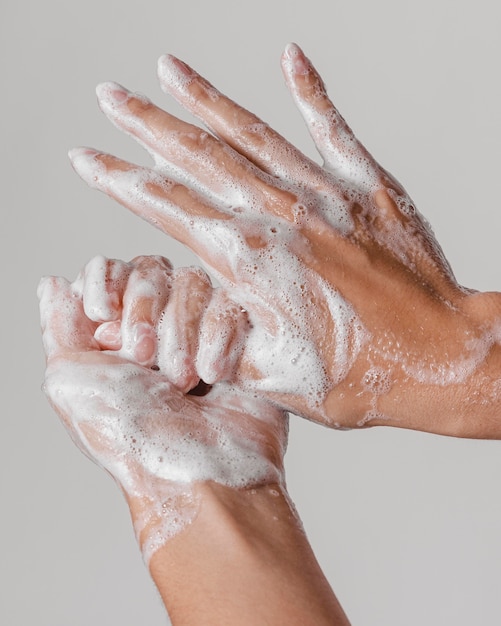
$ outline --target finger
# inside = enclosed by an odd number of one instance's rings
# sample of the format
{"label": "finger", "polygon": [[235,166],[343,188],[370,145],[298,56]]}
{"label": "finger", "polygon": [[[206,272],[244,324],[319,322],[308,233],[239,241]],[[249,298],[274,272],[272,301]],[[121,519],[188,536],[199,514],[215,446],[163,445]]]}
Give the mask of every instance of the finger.
{"label": "finger", "polygon": [[105,83],[97,87],[99,105],[102,110],[116,126],[130,135],[146,148],[152,155],[156,163],[156,168],[168,174],[224,207],[242,206],[253,206],[264,203],[261,200],[269,195],[269,186],[258,169],[230,147],[202,129],[179,119],[156,106],[144,96],[132,93],[116,83]]}
{"label": "finger", "polygon": [[99,349],[93,335],[97,325],[87,318],[84,312],[81,298],[72,291],[71,285],[66,279],[57,277],[46,277],[41,280],[38,289],[43,343],[46,355],[48,360],[60,355],[65,354]]}
{"label": "finger", "polygon": [[94,337],[102,350],[118,351],[122,347],[121,320],[114,320],[116,321],[105,322],[99,325],[94,333]]}
{"label": "finger", "polygon": [[199,346],[196,358],[196,366],[199,377],[209,384],[213,384],[222,381],[230,381],[234,379],[237,366],[241,356],[249,324],[245,310],[230,300],[222,289],[215,289],[213,293],[210,303],[206,311],[201,325]]}
{"label": "finger", "polygon": [[159,348],[157,360],[160,370],[177,387],[185,392],[196,387],[199,381],[195,361],[199,343],[199,336],[201,320],[210,300],[212,288],[210,279],[204,271],[198,268],[183,268],[174,271],[171,295],[158,329]]}
{"label": "finger", "polygon": [[306,123],[318,150],[324,160],[326,168],[341,176],[348,177],[359,182],[369,178],[373,181],[378,170],[378,166],[362,144],[358,142],[351,129],[329,99],[324,83],[318,73],[299,47],[295,44],[288,44],[282,58],[282,67],[288,87]]}
{"label": "finger", "polygon": [[136,258],[131,262],[132,268],[123,297],[123,306],[121,330],[122,342],[121,355],[143,365],[155,365],[157,350],[157,335],[156,330],[170,295],[172,279],[172,266],[168,260],[160,256],[141,256]]}
{"label": "finger", "polygon": [[255,115],[237,104],[221,93],[211,84],[183,62],[171,55],[164,55],[158,61],[158,75],[162,89],[170,94],[185,108],[204,122],[206,126],[229,145],[268,174],[295,183],[305,183],[321,185],[324,179],[324,174],[321,168]]}
{"label": "finger", "polygon": [[[133,165],[115,157],[86,148],[78,148],[70,151],[70,159],[75,170],[87,184],[102,191],[115,199],[139,216],[186,245],[210,266],[214,266],[214,256],[224,257],[227,250],[235,247],[242,239],[234,217],[220,211],[184,185],[175,182],[150,169]],[[219,268],[224,272],[224,266]]]}
{"label": "finger", "polygon": [[85,313],[90,319],[96,322],[109,322],[120,319],[121,314],[122,300],[129,276],[132,270],[132,265],[121,260],[111,259],[99,255],[89,261],[72,284],[74,291],[81,294]]}

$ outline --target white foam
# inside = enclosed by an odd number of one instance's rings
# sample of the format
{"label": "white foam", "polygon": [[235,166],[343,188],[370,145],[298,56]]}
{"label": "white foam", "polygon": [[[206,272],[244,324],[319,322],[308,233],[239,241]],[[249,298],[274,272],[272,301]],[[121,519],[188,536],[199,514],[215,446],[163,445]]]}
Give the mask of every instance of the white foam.
{"label": "white foam", "polygon": [[[281,470],[267,456],[268,439],[257,427],[242,426],[240,420],[266,421],[267,410],[241,395],[229,386],[222,385],[208,400],[199,402],[180,393],[160,374],[128,362],[100,364],[100,359],[89,353],[90,362],[83,357],[73,362],[58,360],[50,363],[46,375],[45,390],[52,403],[67,417],[73,438],[82,450],[115,478],[129,496],[149,501],[148,515],[136,522],[136,532],[141,536],[146,530],[145,558],[149,558],[154,550],[193,519],[198,509],[190,488],[196,481],[213,481],[236,488],[257,484],[282,481]],[[269,428],[282,429],[284,438],[286,425],[282,414],[273,409]],[[174,499],[182,498],[186,507],[165,506]]]}

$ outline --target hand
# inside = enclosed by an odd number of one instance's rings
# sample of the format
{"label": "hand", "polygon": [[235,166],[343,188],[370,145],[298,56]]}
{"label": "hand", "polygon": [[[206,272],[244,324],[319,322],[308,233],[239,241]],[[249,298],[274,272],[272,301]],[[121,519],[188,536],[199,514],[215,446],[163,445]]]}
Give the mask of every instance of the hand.
{"label": "hand", "polygon": [[[83,149],[72,152],[73,167],[87,181],[190,247],[220,280],[230,298],[245,308],[250,323],[242,355],[235,360],[233,379],[245,390],[252,390],[298,414],[337,427],[389,424],[463,436],[489,436],[490,432],[471,419],[476,409],[469,400],[470,386],[489,376],[493,352],[499,357],[494,323],[500,299],[460,288],[429,227],[404,190],[360,144],[328,98],[319,75],[297,46],[290,45],[281,61],[287,84],[324,160],[324,167],[315,164],[260,120],[225,97],[181,61],[167,55],[159,61],[159,75],[163,88],[207,124],[213,135],[173,117],[144,98],[110,82],[98,88],[100,106],[111,121],[146,147],[156,161],[152,168],[139,167],[103,153]],[[214,358],[197,355],[196,372],[208,383],[227,377],[228,368],[214,371]],[[214,337],[222,326],[217,316],[212,325]]]}
{"label": "hand", "polygon": [[[155,349],[153,333],[127,334],[127,326],[123,325],[126,339],[117,338],[112,328],[90,318],[115,318],[114,311],[124,308],[127,312],[127,322],[145,323],[146,315],[150,315],[156,298],[159,302],[156,310],[167,301],[163,291],[158,298],[153,289],[170,284],[172,297],[176,298],[176,282],[170,280],[173,271],[164,259],[140,257],[129,264],[118,262],[106,265],[110,273],[99,274],[99,258],[84,271],[73,285],[61,278],[46,278],[40,283],[39,293],[44,345],[47,357],[47,368],[44,388],[49,400],[62,419],[75,442],[85,454],[110,473],[122,488],[130,504],[138,537],[147,560],[163,543],[190,523],[198,513],[197,484],[213,482],[234,488],[240,488],[282,483],[287,422],[283,413],[261,401],[244,397],[228,385],[220,384],[203,397],[187,395],[172,385],[166,376],[148,366]],[[138,354],[146,365],[140,365],[120,356],[118,343],[132,355]],[[122,283],[128,273],[128,288],[120,295],[114,294],[109,285]],[[104,344],[114,343],[118,351],[103,350],[96,337]],[[106,278],[106,285],[93,279],[99,275]]]}
{"label": "hand", "polygon": [[[46,393],[81,450],[113,476],[125,492],[144,556],[173,624],[282,622],[290,624],[349,624],[317,562],[284,486],[283,461],[287,435],[286,415],[266,403],[240,394],[225,383],[217,384],[202,397],[186,395],[173,386],[158,364],[170,356],[179,363],[191,362],[189,341],[196,343],[204,309],[201,305],[215,295],[205,275],[193,267],[175,271],[163,257],[138,257],[129,263],[97,257],[87,264],[73,284],[58,278],[43,279],[39,291],[44,343],[47,358]],[[186,324],[176,319],[176,330],[168,340],[167,320],[175,321],[175,311]],[[189,369],[171,369],[179,380],[189,381]],[[187,357],[179,360],[178,350]]]}
{"label": "hand", "polygon": [[[208,276],[202,269],[193,267],[174,269],[167,259],[157,256],[140,256],[128,262],[97,256],[86,265],[73,285],[74,290],[82,297],[84,309],[88,318],[100,325],[95,334],[101,348],[117,351],[123,357],[139,364],[158,367],[176,387],[185,392],[192,390],[200,381],[196,366],[197,354],[210,352],[213,363],[212,370],[214,379],[227,379],[233,372],[248,325],[245,312],[226,297],[222,289],[214,289]],[[220,331],[217,338],[210,335],[214,319],[218,320],[217,326]]]}

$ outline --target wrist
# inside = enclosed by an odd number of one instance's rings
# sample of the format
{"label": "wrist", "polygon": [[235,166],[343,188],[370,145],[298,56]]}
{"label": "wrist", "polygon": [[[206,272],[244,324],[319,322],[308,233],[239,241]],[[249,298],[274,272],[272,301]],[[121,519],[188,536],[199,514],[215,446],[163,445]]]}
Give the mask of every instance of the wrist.
{"label": "wrist", "polygon": [[497,439],[501,438],[501,293],[495,292],[475,292],[466,298],[465,305],[469,315],[484,334],[487,347],[485,358],[481,360],[465,386],[462,399],[461,426],[462,436],[474,438],[484,438]]}
{"label": "wrist", "polygon": [[[151,574],[161,594],[173,623],[194,624],[207,623],[248,625],[259,623],[276,623],[324,625],[348,623],[318,565],[305,536],[301,523],[282,485],[273,484],[237,489],[211,482],[193,484],[193,494],[199,504],[197,514],[185,529],[170,540],[152,556],[149,566]],[[211,617],[207,615],[209,605]]]}
{"label": "wrist", "polygon": [[149,565],[154,554],[176,535],[183,532],[194,520],[198,513],[200,505],[200,497],[193,483],[179,483],[150,477],[147,490],[138,490],[132,495],[124,491],[128,503],[134,530],[145,564]]}
{"label": "wrist", "polygon": [[[329,397],[330,425],[335,425],[336,416],[341,416],[347,426],[354,427],[385,425],[417,430],[451,436],[474,438],[501,438],[501,293],[463,292],[455,298],[454,304],[437,300],[426,316],[418,306],[419,318],[391,312],[385,328],[396,328],[398,319],[403,322],[399,333],[381,332],[373,343],[379,347],[371,348],[357,360],[348,378],[332,391]],[[403,338],[408,340],[400,348]]]}
{"label": "wrist", "polygon": [[[223,518],[228,524],[232,520],[243,527],[258,519],[263,521],[268,516],[266,523],[272,524],[272,518],[276,520],[280,511],[283,519],[284,511],[300,524],[289,501],[286,491],[276,483],[264,485],[251,486],[240,489],[223,485],[212,481],[202,481],[190,483],[179,483],[157,480],[153,488],[150,483],[147,496],[126,495],[136,536],[145,560],[148,565],[155,552],[174,537],[185,530],[197,518],[202,506],[209,519],[217,519],[219,524]],[[246,528],[245,536],[250,537],[253,533],[252,526]]]}
{"label": "wrist", "polygon": [[404,389],[388,399],[396,416],[400,412],[404,427],[450,436],[469,438],[501,438],[501,344],[501,293],[491,293],[471,292],[463,297],[459,304],[439,326],[440,334],[435,341],[439,349],[435,368],[441,375],[424,380],[407,379]]}

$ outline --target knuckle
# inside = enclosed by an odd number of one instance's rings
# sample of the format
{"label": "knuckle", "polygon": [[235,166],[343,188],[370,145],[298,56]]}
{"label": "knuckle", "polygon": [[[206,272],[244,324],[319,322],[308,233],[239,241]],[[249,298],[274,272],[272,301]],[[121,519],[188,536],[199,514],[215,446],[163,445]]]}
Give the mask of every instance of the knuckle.
{"label": "knuckle", "polygon": [[204,78],[198,75],[195,75],[189,84],[188,90],[193,103],[194,108],[211,108],[221,100],[222,96],[220,92]]}
{"label": "knuckle", "polygon": [[237,127],[239,136],[241,140],[247,143],[251,143],[254,145],[261,146],[268,145],[273,139],[273,134],[269,126],[265,123],[255,119],[247,120],[243,119]]}
{"label": "knuckle", "polygon": [[143,118],[148,116],[158,108],[149,100],[145,97],[140,97],[136,95],[136,96],[130,98],[127,103],[128,110],[134,115]]}

